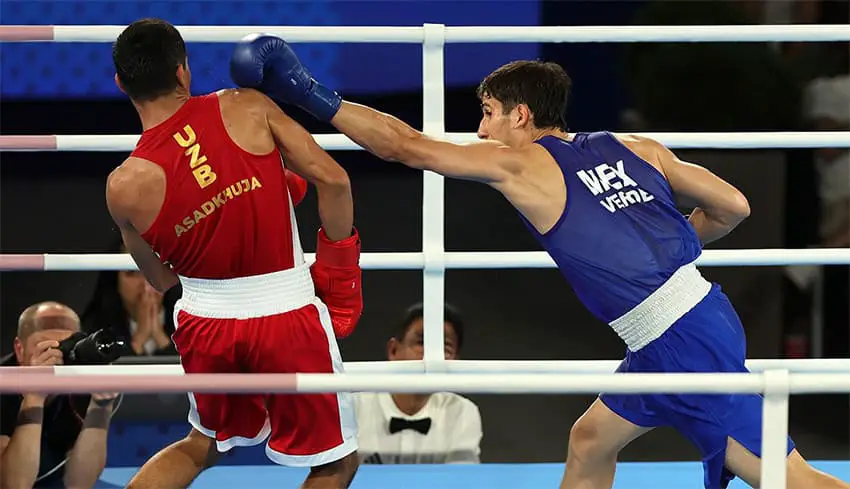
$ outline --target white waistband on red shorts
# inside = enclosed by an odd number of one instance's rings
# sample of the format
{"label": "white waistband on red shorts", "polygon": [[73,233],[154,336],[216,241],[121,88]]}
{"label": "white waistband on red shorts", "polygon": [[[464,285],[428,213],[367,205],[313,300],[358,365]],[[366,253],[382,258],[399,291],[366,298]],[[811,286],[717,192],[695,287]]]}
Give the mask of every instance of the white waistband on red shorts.
{"label": "white waistband on red shorts", "polygon": [[711,284],[701,274],[693,262],[679,268],[667,281],[640,303],[629,311],[609,324],[625,343],[629,350],[636,352],[658,338],[677,321],[701,301],[710,292]]}
{"label": "white waistband on red shorts", "polygon": [[218,280],[193,278],[181,276],[182,296],[176,307],[196,317],[244,319],[275,315],[298,309],[311,303],[316,299],[314,286],[308,265],[304,264],[292,269],[260,275]]}

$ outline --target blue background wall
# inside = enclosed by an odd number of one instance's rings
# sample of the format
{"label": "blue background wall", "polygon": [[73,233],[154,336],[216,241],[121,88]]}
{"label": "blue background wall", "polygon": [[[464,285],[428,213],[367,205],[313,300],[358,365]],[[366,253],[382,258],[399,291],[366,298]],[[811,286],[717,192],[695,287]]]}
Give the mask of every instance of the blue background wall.
{"label": "blue background wall", "polygon": [[[539,2],[535,0],[503,2],[459,1],[337,1],[317,0],[295,1],[135,1],[3,0],[0,4],[0,23],[8,25],[124,25],[143,17],[160,17],[176,25],[370,25],[418,26],[424,23],[443,23],[447,25],[540,25]],[[12,98],[63,97],[122,97],[112,80],[113,74],[109,43],[1,44],[2,65],[0,95]],[[376,93],[384,91],[419,90],[422,84],[421,46],[416,44],[316,44],[297,44],[297,52],[318,78],[345,93]],[[446,53],[446,82],[448,86],[475,84],[494,67],[515,59],[538,57],[538,44],[458,44],[448,46]],[[201,93],[232,86],[227,69],[231,44],[191,43],[188,47],[191,68],[194,74],[193,91]]]}

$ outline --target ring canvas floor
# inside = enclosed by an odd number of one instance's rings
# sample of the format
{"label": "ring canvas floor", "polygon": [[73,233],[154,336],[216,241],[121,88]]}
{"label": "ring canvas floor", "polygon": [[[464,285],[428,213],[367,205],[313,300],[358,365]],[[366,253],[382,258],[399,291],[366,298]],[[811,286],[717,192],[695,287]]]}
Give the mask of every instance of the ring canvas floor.
{"label": "ring canvas floor", "polygon": [[[557,489],[563,470],[563,464],[483,464],[479,465],[363,465],[350,489],[544,489],[548,488]],[[658,463],[622,463],[618,465],[614,489],[656,489],[663,487],[682,489],[703,489],[702,465],[697,462],[662,462]],[[262,466],[226,466],[213,468],[201,475],[190,488],[194,489],[231,489],[243,487],[266,488],[297,488],[306,474],[306,470],[266,465]],[[137,468],[105,468],[99,487],[104,489],[112,487],[123,487],[137,470]],[[850,481],[850,462],[834,461],[811,462],[816,467],[846,481]],[[737,478],[728,489],[741,489],[749,487]]]}

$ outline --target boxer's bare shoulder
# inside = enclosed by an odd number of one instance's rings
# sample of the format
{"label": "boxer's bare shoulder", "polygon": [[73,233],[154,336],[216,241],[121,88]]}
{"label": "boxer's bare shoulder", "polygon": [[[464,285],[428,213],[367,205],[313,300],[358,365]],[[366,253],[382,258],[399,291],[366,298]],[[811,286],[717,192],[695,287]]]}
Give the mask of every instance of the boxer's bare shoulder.
{"label": "boxer's bare shoulder", "polygon": [[625,146],[639,157],[654,167],[667,178],[663,163],[663,160],[670,159],[671,152],[659,142],[653,139],[632,134],[614,134],[615,137]]}
{"label": "boxer's bare shoulder", "polygon": [[270,130],[268,120],[270,105],[275,103],[256,89],[239,89],[227,89],[217,92],[222,119],[227,133],[237,146],[249,153],[259,155],[266,155],[275,149],[275,142]]}
{"label": "boxer's bare shoulder", "polygon": [[631,151],[657,169],[669,183],[673,193],[689,202],[695,202],[698,206],[713,210],[715,216],[725,216],[728,221],[745,219],[750,213],[749,203],[744,195],[739,190],[704,167],[681,159],[664,145],[653,139],[641,136],[616,134],[615,136]]}
{"label": "boxer's bare shoulder", "polygon": [[123,241],[134,260],[149,282],[159,291],[163,293],[177,284],[178,280],[174,272],[166,265],[160,262],[159,258],[141,236],[153,224],[165,199],[166,179],[164,171],[156,164],[147,160],[130,156],[108,176],[106,187],[106,198],[108,210],[121,233]]}
{"label": "boxer's bare shoulder", "polygon": [[114,217],[120,217],[130,223],[134,228],[143,233],[148,229],[155,219],[165,199],[166,187],[166,174],[160,166],[150,161],[140,158],[131,156],[109,174],[106,187],[107,206]]}

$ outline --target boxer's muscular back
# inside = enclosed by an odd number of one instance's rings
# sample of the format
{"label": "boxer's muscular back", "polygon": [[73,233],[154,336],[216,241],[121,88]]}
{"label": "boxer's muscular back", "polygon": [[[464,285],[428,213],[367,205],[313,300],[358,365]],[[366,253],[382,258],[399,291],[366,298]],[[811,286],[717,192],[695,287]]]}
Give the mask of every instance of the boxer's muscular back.
{"label": "boxer's muscular back", "polygon": [[[275,144],[263,114],[252,114],[252,104],[239,104],[240,94],[232,90],[190,98],[171,118],[144,132],[131,157],[160,167],[165,183],[146,198],[155,203],[138,230],[163,262],[169,263],[178,275],[197,278],[219,279],[258,275],[292,268],[304,262],[280,153]],[[157,200],[161,205],[155,209]]]}

